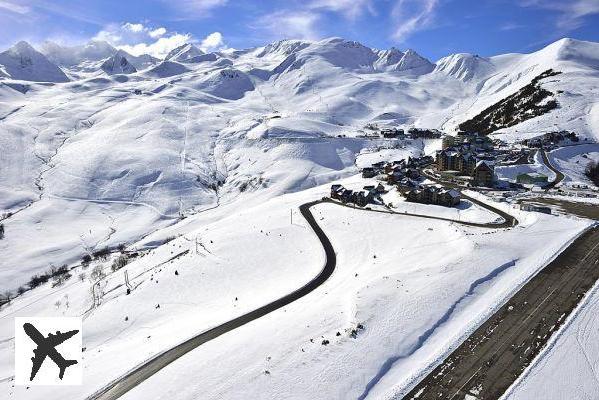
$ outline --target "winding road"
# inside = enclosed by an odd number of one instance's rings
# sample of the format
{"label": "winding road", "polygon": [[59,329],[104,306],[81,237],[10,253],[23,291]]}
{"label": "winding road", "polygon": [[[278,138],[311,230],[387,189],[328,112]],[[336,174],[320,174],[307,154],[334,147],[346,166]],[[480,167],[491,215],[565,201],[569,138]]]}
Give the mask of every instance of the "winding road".
{"label": "winding road", "polygon": [[[323,199],[304,204],[299,207],[301,213],[311,227],[321,243],[325,252],[326,260],[323,268],[318,275],[302,287],[274,301],[248,313],[203,332],[170,349],[158,354],[107,385],[87,398],[87,400],[112,400],[117,399],[168,365],[197,347],[224,334],[285,306],[305,296],[326,282],[335,270],[336,264],[336,254],[328,238],[316,221],[310,209],[317,204],[328,203],[342,206],[351,207],[328,199]],[[504,212],[477,200],[467,197],[470,201],[496,213],[504,219],[502,223],[486,223],[482,224],[455,220],[425,215],[359,208],[359,210],[397,215],[440,220],[470,226],[489,228],[504,228],[516,225],[518,220]]]}
{"label": "winding road", "polygon": [[88,397],[88,400],[100,400],[117,399],[139,384],[147,379],[163,368],[199,346],[224,334],[242,326],[267,314],[283,307],[305,296],[323,284],[334,272],[336,264],[336,254],[329,240],[320,227],[310,211],[311,207],[323,201],[314,201],[300,206],[300,212],[312,228],[324,248],[326,259],[324,266],[318,275],[302,287],[276,300],[257,309],[203,332],[168,350],[153,357],[118,379],[112,382],[97,392]]}
{"label": "winding road", "polygon": [[543,162],[547,167],[548,168],[556,174],[556,178],[554,180],[544,187],[545,191],[553,188],[558,184],[564,179],[564,174],[554,167],[550,162],[548,158],[547,153],[544,149],[540,150]]}

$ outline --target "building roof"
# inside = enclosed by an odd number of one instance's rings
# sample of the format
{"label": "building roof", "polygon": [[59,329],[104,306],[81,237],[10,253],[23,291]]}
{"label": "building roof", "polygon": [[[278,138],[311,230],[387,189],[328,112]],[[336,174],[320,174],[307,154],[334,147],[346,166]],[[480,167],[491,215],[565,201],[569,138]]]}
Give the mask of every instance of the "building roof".
{"label": "building roof", "polygon": [[487,169],[491,170],[494,168],[493,164],[486,160],[482,160],[478,161],[475,168],[477,169],[486,167]]}
{"label": "building roof", "polygon": [[458,198],[460,197],[460,193],[457,191],[453,189],[452,189],[448,191],[447,190],[447,194],[451,196],[453,198]]}

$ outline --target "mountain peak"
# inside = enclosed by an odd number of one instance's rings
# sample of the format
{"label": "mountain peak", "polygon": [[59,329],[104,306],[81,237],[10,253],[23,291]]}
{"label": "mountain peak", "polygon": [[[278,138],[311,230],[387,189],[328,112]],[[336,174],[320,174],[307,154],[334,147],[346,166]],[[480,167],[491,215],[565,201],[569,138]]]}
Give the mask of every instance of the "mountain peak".
{"label": "mountain peak", "polygon": [[92,40],[84,45],[67,46],[63,46],[54,42],[49,41],[45,41],[41,48],[41,52],[51,61],[59,66],[72,67],[83,63],[96,62],[103,60],[113,55],[117,50],[107,42],[103,41]]}
{"label": "mountain peak", "polygon": [[24,41],[20,41],[6,51],[0,53],[0,66],[3,66],[1,74],[8,78],[19,80],[46,82],[66,82],[69,80],[62,70],[57,66],[48,60],[46,56],[36,50],[28,43]]}
{"label": "mountain peak", "polygon": [[378,51],[379,59],[374,64],[375,70],[381,70],[402,72],[406,72],[419,75],[429,73],[434,69],[434,65],[427,59],[419,55],[416,51],[409,49],[403,52],[392,46],[389,50]]}
{"label": "mountain peak", "polygon": [[123,54],[119,51],[111,57],[104,61],[101,66],[101,69],[105,72],[110,75],[117,74],[129,74],[137,72],[137,70],[127,59]]}
{"label": "mountain peak", "polygon": [[12,52],[24,54],[37,52],[28,42],[24,41],[19,41],[8,50]]}
{"label": "mountain peak", "polygon": [[205,54],[203,51],[198,48],[193,44],[188,42],[172,50],[168,53],[164,59],[167,60],[177,62],[186,62],[198,56]]}
{"label": "mountain peak", "polygon": [[470,80],[476,76],[481,76],[489,74],[494,68],[494,66],[489,59],[470,53],[457,53],[444,57],[438,61],[435,68],[435,72],[443,73],[465,82]]}
{"label": "mountain peak", "polygon": [[282,40],[276,41],[256,50],[257,52],[256,56],[261,57],[265,56],[269,54],[276,54],[286,56],[288,56],[309,46],[311,43],[303,40],[297,40],[286,39]]}

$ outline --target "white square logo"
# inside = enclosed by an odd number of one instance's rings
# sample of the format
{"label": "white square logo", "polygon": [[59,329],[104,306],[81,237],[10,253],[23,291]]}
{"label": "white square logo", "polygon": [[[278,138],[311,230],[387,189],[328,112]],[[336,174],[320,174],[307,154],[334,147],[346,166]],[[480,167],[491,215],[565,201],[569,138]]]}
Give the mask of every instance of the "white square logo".
{"label": "white square logo", "polygon": [[82,322],[81,318],[59,317],[55,318],[17,317],[15,321],[15,384],[20,385],[80,385],[82,380]]}

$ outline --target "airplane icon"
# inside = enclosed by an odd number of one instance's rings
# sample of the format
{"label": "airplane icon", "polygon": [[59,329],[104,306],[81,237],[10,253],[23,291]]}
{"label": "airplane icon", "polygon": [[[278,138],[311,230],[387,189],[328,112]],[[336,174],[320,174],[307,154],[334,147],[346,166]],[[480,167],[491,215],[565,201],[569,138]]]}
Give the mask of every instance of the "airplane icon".
{"label": "airplane icon", "polygon": [[30,381],[32,381],[47,356],[60,368],[59,377],[62,380],[66,368],[70,366],[79,363],[75,360],[65,360],[63,356],[54,348],[59,345],[79,332],[79,330],[73,330],[68,332],[62,333],[58,331],[54,335],[50,333],[46,338],[30,323],[25,323],[23,326],[24,330],[29,337],[37,344],[37,348],[33,350],[35,356],[31,358],[33,364],[31,372]]}

